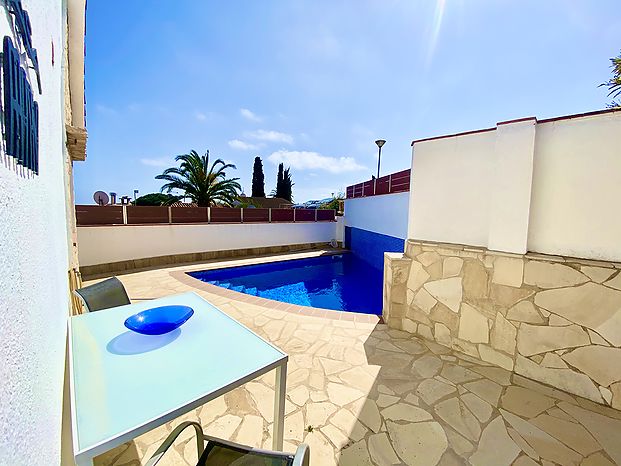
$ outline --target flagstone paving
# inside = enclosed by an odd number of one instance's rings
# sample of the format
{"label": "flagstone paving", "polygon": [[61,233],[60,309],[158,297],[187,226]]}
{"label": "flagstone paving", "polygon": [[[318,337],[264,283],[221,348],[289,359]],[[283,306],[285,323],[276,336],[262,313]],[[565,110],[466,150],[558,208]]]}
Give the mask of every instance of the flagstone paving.
{"label": "flagstone paving", "polygon": [[[174,276],[185,267],[131,273],[120,277],[134,302],[193,290],[289,354],[285,434],[285,450],[292,452],[301,441],[310,445],[312,466],[348,465],[459,465],[606,465],[621,464],[621,412],[568,394],[484,363],[408,333],[389,329],[386,325],[310,316],[243,302],[242,295],[211,293],[203,287],[195,288]],[[199,420],[208,434],[259,447],[270,448],[272,439],[274,375],[268,374],[97,458],[95,465],[134,466],[144,464],[174,426],[186,419]],[[166,465],[191,465],[197,460],[191,432],[186,432],[159,464]]]}

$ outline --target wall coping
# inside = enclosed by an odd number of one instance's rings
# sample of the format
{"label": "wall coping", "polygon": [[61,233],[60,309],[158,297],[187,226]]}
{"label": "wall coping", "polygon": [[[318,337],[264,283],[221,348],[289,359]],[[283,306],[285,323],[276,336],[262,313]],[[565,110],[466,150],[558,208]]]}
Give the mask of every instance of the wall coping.
{"label": "wall coping", "polygon": [[462,250],[466,252],[516,258],[522,258],[552,262],[566,262],[577,263],[581,265],[621,269],[621,262],[606,261],[566,256],[549,255],[530,251],[525,254],[508,253],[500,251],[496,251],[485,248],[460,244],[435,242],[409,239],[406,239],[406,252],[408,244],[418,245],[424,247],[442,248],[456,250]]}
{"label": "wall coping", "polygon": [[[182,253],[142,258],[80,266],[80,274],[87,279],[92,279],[113,274],[124,273],[189,264],[221,259],[239,258],[282,253],[310,251],[324,249],[326,243],[322,242],[312,243],[289,244],[283,245],[213,251]],[[343,244],[339,242],[339,249]],[[347,251],[341,248],[341,252]]]}
{"label": "wall coping", "polygon": [[[156,227],[195,226],[208,226],[231,225],[243,226],[262,225],[283,225],[287,224],[298,225],[330,223],[335,223],[339,220],[300,220],[296,221],[275,221],[271,222],[257,221],[233,222],[189,222],[167,223],[146,223],[124,224],[100,224],[78,225],[77,229],[88,228],[115,227]],[[337,218],[343,216],[337,216]]]}
{"label": "wall coping", "polygon": [[[370,198],[376,198],[390,196],[402,195],[406,195],[409,196],[411,192],[407,191],[400,191],[402,192],[387,193],[379,194],[375,194],[371,196],[357,197],[353,198],[345,198],[343,201],[345,202],[363,200],[367,200]],[[283,223],[285,222],[280,222]]]}
{"label": "wall coping", "polygon": [[404,254],[406,253],[388,252],[384,252],[384,258],[394,262],[395,261],[408,261],[411,259]]}
{"label": "wall coping", "polygon": [[[528,117],[509,120],[498,122],[496,126],[506,124],[522,122],[532,120],[539,124],[571,119],[594,116],[616,112],[621,110],[618,106],[613,108],[592,111],[549,118],[539,120],[535,117]],[[495,131],[498,127],[489,127],[491,128],[486,128],[467,131],[444,135],[442,135],[413,140],[410,145],[412,146],[417,143],[460,136],[464,136],[484,132]]]}

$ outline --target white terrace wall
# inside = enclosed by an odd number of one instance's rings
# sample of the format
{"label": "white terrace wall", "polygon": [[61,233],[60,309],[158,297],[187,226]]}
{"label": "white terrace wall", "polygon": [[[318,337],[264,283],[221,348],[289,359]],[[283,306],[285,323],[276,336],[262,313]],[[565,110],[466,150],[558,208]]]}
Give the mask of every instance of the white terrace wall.
{"label": "white terrace wall", "polygon": [[489,213],[489,181],[491,177],[496,136],[495,131],[479,133],[416,143],[413,157],[410,193],[408,238],[436,240],[441,242],[470,244],[480,246],[486,246],[488,241]]}
{"label": "white terrace wall", "polygon": [[345,245],[354,254],[380,270],[383,266],[383,258],[384,252],[402,252],[404,248],[404,242],[407,236],[408,221],[407,214],[409,207],[409,192],[404,192],[349,199],[345,200],[344,222],[345,226]]}
{"label": "white terrace wall", "polygon": [[384,317],[388,325],[429,339],[482,360],[614,408],[621,409],[621,208],[621,111],[607,111],[538,122],[533,118],[499,124],[497,128],[414,143],[408,238],[404,254],[385,254]]}
{"label": "white terrace wall", "polygon": [[537,122],[534,118],[502,123],[495,128],[452,136],[419,141],[413,144],[412,174],[408,238],[485,247],[494,250],[522,254],[528,251],[601,260],[621,261],[621,214],[619,208],[621,193],[621,111],[611,111]]}
{"label": "white terrace wall", "polygon": [[409,210],[409,192],[389,194],[349,199],[345,199],[345,214],[344,218],[346,227],[362,229],[368,231],[397,238],[404,239],[407,237],[408,222],[408,216],[403,214]]}
{"label": "white terrace wall", "polygon": [[621,111],[596,116],[538,123],[536,131],[533,179],[528,237],[528,250],[549,254],[605,260],[621,261]]}
{"label": "white terrace wall", "polygon": [[[59,0],[22,0],[23,8],[28,11],[32,28],[33,46],[37,49],[42,85],[42,95],[37,90],[35,73],[30,70],[26,61],[21,64],[32,84],[34,97],[39,106],[39,175],[34,175],[15,163],[15,159],[6,155],[3,143],[0,151],[0,191],[2,218],[0,227],[0,406],[0,465],[52,465],[60,463],[61,420],[67,319],[70,307],[67,269],[69,265],[66,211],[66,193],[65,165],[67,154],[64,146],[63,55],[64,44],[63,3]],[[0,37],[9,36],[20,53],[24,52],[10,22],[11,16],[6,10],[7,2],[3,2],[0,17]],[[51,58],[56,49],[55,64]]]}
{"label": "white terrace wall", "polygon": [[337,222],[300,222],[294,223],[199,224],[182,224],[178,225],[162,224],[137,225],[93,226],[78,227],[79,259],[81,267],[140,259],[184,254],[234,250],[314,243],[328,243],[337,237]]}

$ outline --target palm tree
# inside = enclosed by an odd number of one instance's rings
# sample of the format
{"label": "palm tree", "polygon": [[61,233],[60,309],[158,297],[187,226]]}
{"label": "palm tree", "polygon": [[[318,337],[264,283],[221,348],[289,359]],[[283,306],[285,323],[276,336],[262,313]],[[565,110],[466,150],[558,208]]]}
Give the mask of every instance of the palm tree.
{"label": "palm tree", "polygon": [[[614,98],[621,96],[621,53],[619,56],[611,59],[611,67],[613,71],[613,77],[606,82],[601,84],[601,86],[607,87],[609,91],[608,96]],[[611,108],[621,106],[621,103],[614,100],[607,106]]]}
{"label": "palm tree", "polygon": [[175,162],[181,162],[179,167],[168,168],[160,175],[154,177],[168,182],[162,186],[160,191],[169,193],[174,189],[178,189],[184,192],[184,197],[188,197],[200,207],[207,207],[218,204],[229,206],[238,198],[241,186],[238,182],[239,178],[226,179],[225,169],[236,169],[235,165],[226,163],[221,159],[216,159],[209,167],[209,150],[203,157],[193,150],[188,154],[179,155],[175,157]]}

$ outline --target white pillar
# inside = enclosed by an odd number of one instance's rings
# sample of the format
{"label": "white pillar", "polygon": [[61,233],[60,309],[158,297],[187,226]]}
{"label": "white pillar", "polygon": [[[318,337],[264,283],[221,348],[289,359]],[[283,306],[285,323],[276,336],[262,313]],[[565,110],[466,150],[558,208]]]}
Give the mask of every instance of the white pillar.
{"label": "white pillar", "polygon": [[533,117],[510,122],[497,124],[492,175],[490,181],[490,205],[489,218],[488,249],[520,254],[526,253],[527,247],[535,142],[537,120]]}

